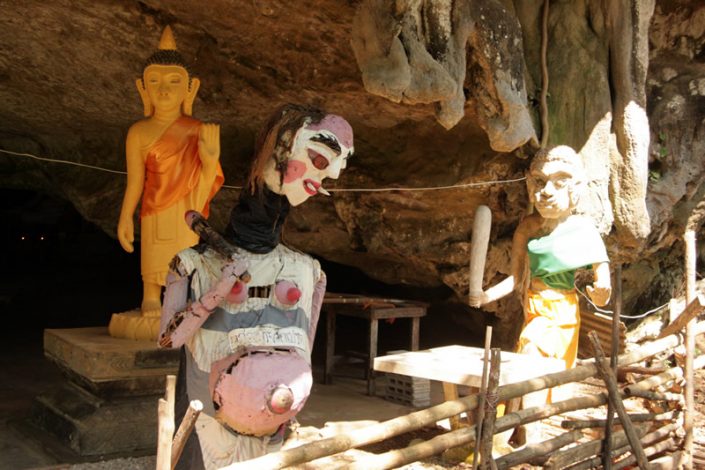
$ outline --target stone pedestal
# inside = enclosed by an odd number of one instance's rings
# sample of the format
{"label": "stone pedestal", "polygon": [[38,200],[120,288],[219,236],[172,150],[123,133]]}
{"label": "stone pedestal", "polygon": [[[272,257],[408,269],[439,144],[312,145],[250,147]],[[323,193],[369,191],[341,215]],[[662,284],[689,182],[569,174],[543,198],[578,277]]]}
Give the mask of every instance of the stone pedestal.
{"label": "stone pedestal", "polygon": [[157,410],[158,398],[164,396],[165,375],[176,374],[178,365],[178,350],[157,349],[154,342],[128,340],[110,337],[106,327],[68,329],[47,329],[44,333],[44,354],[64,372],[66,380],[59,388],[36,397],[30,418],[34,424],[52,435],[76,454],[86,456],[150,452],[157,448]]}

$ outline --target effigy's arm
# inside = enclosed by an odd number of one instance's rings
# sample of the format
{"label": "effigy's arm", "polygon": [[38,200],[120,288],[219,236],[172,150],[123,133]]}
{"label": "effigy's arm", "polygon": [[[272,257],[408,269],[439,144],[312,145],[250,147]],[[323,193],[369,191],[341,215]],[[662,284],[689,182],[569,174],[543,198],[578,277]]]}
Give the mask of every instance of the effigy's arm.
{"label": "effigy's arm", "polygon": [[133,216],[142,194],[145,180],[145,163],[143,160],[140,149],[140,142],[137,129],[133,125],[128,132],[126,143],[127,184],[124,196],[118,224],[117,235],[120,243],[124,250],[130,253],[134,251],[134,225]]}
{"label": "effigy's arm", "polygon": [[602,262],[593,264],[594,281],[592,286],[587,286],[586,289],[588,294],[594,303],[598,306],[605,306],[609,302],[611,294],[611,282],[609,266],[609,262]]}
{"label": "effigy's arm", "polygon": [[[500,299],[513,292],[518,286],[522,284],[523,272],[527,257],[527,244],[530,237],[536,231],[540,224],[540,219],[535,215],[530,215],[521,221],[517,227],[512,240],[510,275],[505,278],[501,281],[485,290],[477,299],[471,299],[470,306],[480,306]],[[471,302],[474,300],[475,304]]]}
{"label": "effigy's arm", "polygon": [[324,272],[321,271],[321,274],[314,287],[312,300],[311,315],[309,329],[309,346],[312,351],[313,347],[316,331],[325,294],[327,282],[327,278]]}
{"label": "effigy's arm", "polygon": [[[235,284],[247,270],[248,265],[246,261],[234,261],[229,262],[223,267],[221,276],[215,284],[198,300],[193,302],[184,309],[175,313],[167,320],[159,339],[159,346],[165,348],[179,348],[189,340],[230,292]],[[169,303],[173,302],[169,298]]]}

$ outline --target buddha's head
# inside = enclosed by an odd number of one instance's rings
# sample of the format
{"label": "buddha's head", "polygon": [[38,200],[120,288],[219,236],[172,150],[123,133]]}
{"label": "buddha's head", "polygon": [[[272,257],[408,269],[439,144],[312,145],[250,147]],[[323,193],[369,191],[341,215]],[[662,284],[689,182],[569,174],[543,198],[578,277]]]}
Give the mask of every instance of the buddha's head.
{"label": "buddha's head", "polygon": [[585,174],[579,155],[569,146],[563,145],[539,150],[533,158],[527,177],[527,187],[530,201],[543,218],[556,218],[569,215],[577,205],[580,195],[584,186]]}
{"label": "buddha's head", "polygon": [[329,195],[322,185],[323,180],[327,178],[337,179],[342,171],[347,165],[347,160],[353,153],[353,133],[350,124],[342,117],[309,107],[288,104],[279,108],[270,118],[258,138],[255,150],[255,158],[248,180],[248,188],[253,193],[265,186],[275,193],[286,196],[291,206],[297,206],[318,193]]}
{"label": "buddha's head", "polygon": [[179,111],[185,115],[191,115],[193,102],[201,82],[196,77],[190,77],[187,65],[181,54],[177,51],[174,37],[171,29],[168,25],[163,31],[158,50],[147,59],[143,72],[142,78],[136,80],[136,84],[143,103],[145,116],[150,116],[154,114],[155,110],[166,113]]}

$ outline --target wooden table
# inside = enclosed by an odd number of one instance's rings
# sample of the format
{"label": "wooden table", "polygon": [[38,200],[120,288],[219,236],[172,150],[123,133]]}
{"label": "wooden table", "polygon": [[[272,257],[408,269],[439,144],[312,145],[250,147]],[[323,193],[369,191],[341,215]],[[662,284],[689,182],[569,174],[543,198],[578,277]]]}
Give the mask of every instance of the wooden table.
{"label": "wooden table", "polygon": [[375,372],[372,364],[377,355],[378,329],[378,320],[383,319],[411,318],[410,339],[410,349],[415,352],[419,348],[420,318],[427,314],[427,304],[418,302],[395,299],[388,299],[342,294],[335,294],[327,293],[324,299],[322,309],[326,315],[326,350],[324,374],[324,383],[328,384],[332,383],[333,358],[335,350],[335,338],[336,316],[340,315],[360,318],[369,322],[369,326],[367,342],[367,351],[364,355],[367,360],[366,374],[368,394],[373,396],[375,392]]}
{"label": "wooden table", "polygon": [[[480,389],[483,368],[484,348],[453,345],[378,357],[374,361],[374,370],[429,379],[442,382],[446,401],[458,398],[457,385],[465,385]],[[519,382],[550,373],[565,370],[565,361],[502,351],[501,356],[499,385]],[[457,420],[450,420],[456,428]]]}

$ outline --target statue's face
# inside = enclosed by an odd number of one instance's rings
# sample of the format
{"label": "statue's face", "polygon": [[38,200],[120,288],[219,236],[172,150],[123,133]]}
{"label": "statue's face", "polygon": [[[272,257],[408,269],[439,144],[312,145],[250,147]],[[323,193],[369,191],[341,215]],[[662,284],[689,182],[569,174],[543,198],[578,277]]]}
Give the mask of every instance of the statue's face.
{"label": "statue's face", "polygon": [[556,161],[548,161],[531,169],[527,179],[527,187],[530,200],[543,218],[557,218],[569,216],[572,208],[571,193],[573,186],[573,177],[570,166],[566,162]]}
{"label": "statue's face", "polygon": [[274,159],[265,172],[265,182],[270,190],[281,195],[285,195],[292,206],[297,206],[318,193],[328,194],[322,186],[323,180],[327,178],[337,179],[347,164],[347,159],[353,154],[353,138],[352,129],[348,122],[339,116],[329,114],[319,123],[306,125],[299,129],[294,137],[291,153],[281,185],[279,172],[275,168]]}
{"label": "statue's face", "polygon": [[188,73],[185,68],[177,65],[159,65],[153,64],[145,68],[143,75],[143,79],[146,91],[153,105],[157,111],[173,111],[179,109],[187,95],[189,80]]}

